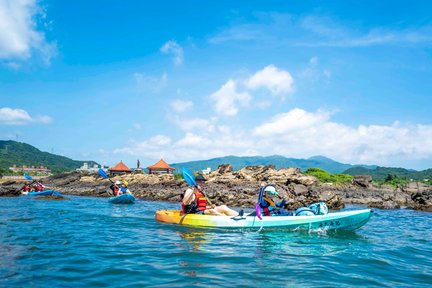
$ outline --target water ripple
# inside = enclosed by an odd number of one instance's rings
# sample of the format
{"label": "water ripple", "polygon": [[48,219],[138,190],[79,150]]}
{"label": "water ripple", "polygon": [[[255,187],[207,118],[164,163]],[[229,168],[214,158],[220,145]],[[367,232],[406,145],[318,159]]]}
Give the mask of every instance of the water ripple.
{"label": "water ripple", "polygon": [[432,215],[428,213],[405,210],[376,210],[369,223],[357,232],[303,232],[264,231],[201,229],[164,224],[154,221],[155,209],[175,209],[178,205],[173,203],[137,201],[135,205],[111,205],[104,199],[72,196],[70,201],[33,201],[27,197],[0,199],[0,286],[15,287],[74,287],[78,286],[131,287],[179,287],[189,285],[196,287],[239,287],[273,285],[288,287],[350,287],[354,286],[375,287],[415,287],[432,283]]}

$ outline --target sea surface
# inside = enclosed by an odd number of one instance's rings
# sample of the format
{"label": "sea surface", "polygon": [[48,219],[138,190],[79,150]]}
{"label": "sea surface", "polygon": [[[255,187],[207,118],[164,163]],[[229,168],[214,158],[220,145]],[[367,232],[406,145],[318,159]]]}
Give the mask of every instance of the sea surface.
{"label": "sea surface", "polygon": [[[0,198],[0,287],[240,287],[432,287],[432,213],[404,210],[375,210],[369,222],[360,229],[353,232],[336,233],[271,231],[211,230],[184,227],[156,222],[154,216],[156,209],[175,209],[180,206],[176,203],[139,201],[132,205],[117,205],[108,203],[106,198],[78,197],[70,196],[70,201],[37,201],[26,195],[15,198]],[[350,206],[345,209],[357,209],[365,207]]]}

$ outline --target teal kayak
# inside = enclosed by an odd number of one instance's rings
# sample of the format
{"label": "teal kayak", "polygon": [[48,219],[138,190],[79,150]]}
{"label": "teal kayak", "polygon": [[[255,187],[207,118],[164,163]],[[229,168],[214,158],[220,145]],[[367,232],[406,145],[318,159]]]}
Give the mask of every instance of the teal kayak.
{"label": "teal kayak", "polygon": [[55,190],[43,190],[45,191],[37,192],[28,192],[28,194],[26,195],[33,196],[61,196],[63,195],[59,192]]}
{"label": "teal kayak", "polygon": [[358,210],[329,213],[325,215],[303,216],[263,216],[261,221],[257,216],[238,216],[234,217],[226,216],[220,216],[197,214],[183,214],[178,210],[157,210],[155,216],[156,220],[161,222],[198,227],[231,228],[260,228],[296,230],[317,230],[321,229],[326,230],[354,230],[364,225],[370,218],[372,211],[371,209]]}
{"label": "teal kayak", "polygon": [[127,193],[118,196],[109,198],[108,202],[115,204],[131,204],[135,202],[135,197],[131,194]]}

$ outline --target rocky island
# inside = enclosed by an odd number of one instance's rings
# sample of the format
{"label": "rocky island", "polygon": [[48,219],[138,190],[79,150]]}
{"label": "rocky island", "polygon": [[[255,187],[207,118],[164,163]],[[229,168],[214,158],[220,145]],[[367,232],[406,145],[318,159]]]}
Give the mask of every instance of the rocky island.
{"label": "rocky island", "polygon": [[[298,168],[286,168],[277,170],[273,165],[249,166],[235,172],[230,164],[223,164],[207,176],[205,192],[212,202],[217,205],[224,204],[235,207],[254,207],[260,183],[274,184],[282,197],[286,200],[286,209],[294,210],[314,202],[322,201],[326,203],[330,209],[341,209],[347,204],[362,204],[372,207],[385,209],[406,208],[427,211],[432,211],[432,187],[415,182],[405,186],[392,187],[374,185],[370,176],[358,176],[349,184],[340,185],[322,184],[315,177],[302,174]],[[187,187],[187,183],[182,179],[171,174],[167,175],[160,175],[139,174],[118,176],[111,178],[113,181],[122,179],[129,182],[129,188],[135,196],[145,200],[179,202],[179,196]],[[68,195],[107,197],[112,196],[109,187],[111,182],[97,175],[88,175],[77,172],[71,172],[45,178],[44,185]],[[23,185],[18,181],[7,181],[0,185],[0,196],[20,196],[19,188]]]}

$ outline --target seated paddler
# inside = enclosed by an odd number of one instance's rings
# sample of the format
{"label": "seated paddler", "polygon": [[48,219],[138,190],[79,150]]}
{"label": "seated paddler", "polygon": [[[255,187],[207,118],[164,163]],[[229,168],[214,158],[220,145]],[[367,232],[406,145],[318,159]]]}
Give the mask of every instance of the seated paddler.
{"label": "seated paddler", "polygon": [[285,204],[285,199],[279,202],[274,201],[274,197],[277,196],[280,200],[281,198],[273,185],[269,185],[265,187],[262,199],[259,204],[260,204],[261,214],[264,216],[289,216],[293,215],[292,213],[285,210],[283,208]]}
{"label": "seated paddler", "polygon": [[181,195],[182,213],[189,214],[200,214],[213,215],[224,216],[222,215],[231,216],[239,216],[239,212],[236,211],[229,208],[225,205],[216,206],[210,207],[208,201],[203,192],[205,179],[202,174],[198,174],[195,178],[197,185],[196,187],[190,187]]}

